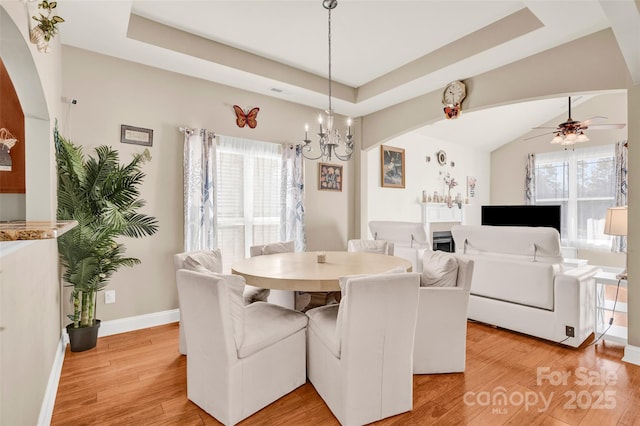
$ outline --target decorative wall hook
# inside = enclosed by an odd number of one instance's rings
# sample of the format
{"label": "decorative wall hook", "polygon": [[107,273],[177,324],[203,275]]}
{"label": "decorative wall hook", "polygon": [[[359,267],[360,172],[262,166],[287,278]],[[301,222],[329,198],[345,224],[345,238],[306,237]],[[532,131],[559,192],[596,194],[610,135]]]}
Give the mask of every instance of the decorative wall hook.
{"label": "decorative wall hook", "polygon": [[13,146],[17,143],[17,139],[5,128],[0,128],[0,171],[12,171],[12,160],[10,155],[10,151]]}

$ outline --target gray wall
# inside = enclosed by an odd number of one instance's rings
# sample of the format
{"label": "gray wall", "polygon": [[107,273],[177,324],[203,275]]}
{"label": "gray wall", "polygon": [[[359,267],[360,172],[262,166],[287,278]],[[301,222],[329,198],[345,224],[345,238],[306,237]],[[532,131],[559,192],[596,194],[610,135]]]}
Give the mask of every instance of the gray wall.
{"label": "gray wall", "polygon": [[[143,211],[159,218],[159,233],[147,238],[122,240],[128,249],[127,254],[141,259],[143,263],[132,268],[124,268],[115,274],[109,286],[116,291],[116,304],[104,305],[100,294],[97,308],[102,321],[174,309],[178,306],[171,255],[183,251],[183,134],[177,130],[179,126],[207,128],[219,134],[280,143],[297,143],[304,137],[304,123],[316,123],[318,110],[257,94],[71,47],[65,46],[63,50],[62,94],[79,101],[63,112],[61,133],[83,147],[85,154],[90,154],[95,146],[105,144],[113,146],[120,151],[121,160],[126,161],[133,153],[143,151],[141,146],[120,143],[120,124],[126,124],[155,130],[151,159],[143,168],[147,176],[142,187],[142,198],[148,202]],[[317,191],[317,161],[306,161],[305,200],[308,249],[344,250],[349,236],[353,234],[352,223],[355,185],[353,164],[358,161],[357,156],[349,163],[344,163],[346,179],[343,192]],[[233,110],[234,103],[244,108],[260,107],[255,129],[237,127]]]}

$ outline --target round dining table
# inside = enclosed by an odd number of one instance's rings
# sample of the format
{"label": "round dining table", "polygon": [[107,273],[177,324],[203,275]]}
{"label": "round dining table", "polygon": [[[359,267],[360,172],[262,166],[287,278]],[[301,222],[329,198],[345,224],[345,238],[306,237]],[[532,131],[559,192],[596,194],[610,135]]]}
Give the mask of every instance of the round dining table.
{"label": "round dining table", "polygon": [[[327,292],[340,291],[339,278],[347,275],[370,274],[381,273],[400,268],[405,271],[411,271],[412,267],[411,262],[403,258],[376,253],[362,252],[329,251],[327,252],[305,252],[281,253],[252,257],[235,262],[232,266],[232,273],[243,276],[247,284],[263,288],[312,292]],[[318,256],[325,253],[325,263],[318,263]]]}

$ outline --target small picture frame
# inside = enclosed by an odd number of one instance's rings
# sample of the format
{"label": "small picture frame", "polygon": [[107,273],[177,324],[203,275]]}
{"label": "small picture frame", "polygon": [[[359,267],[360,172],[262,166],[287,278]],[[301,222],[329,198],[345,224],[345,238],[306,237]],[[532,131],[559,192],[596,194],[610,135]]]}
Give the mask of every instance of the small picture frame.
{"label": "small picture frame", "polygon": [[153,130],[151,129],[142,128],[128,125],[121,125],[121,143],[140,145],[150,147],[153,145]]}
{"label": "small picture frame", "polygon": [[318,168],[318,189],[321,190],[342,192],[343,176],[343,167],[344,166],[326,163],[319,163]]}
{"label": "small picture frame", "polygon": [[477,180],[475,177],[471,176],[467,176],[467,197],[471,198],[475,197]]}
{"label": "small picture frame", "polygon": [[405,188],[405,149],[381,145],[381,187],[401,188]]}

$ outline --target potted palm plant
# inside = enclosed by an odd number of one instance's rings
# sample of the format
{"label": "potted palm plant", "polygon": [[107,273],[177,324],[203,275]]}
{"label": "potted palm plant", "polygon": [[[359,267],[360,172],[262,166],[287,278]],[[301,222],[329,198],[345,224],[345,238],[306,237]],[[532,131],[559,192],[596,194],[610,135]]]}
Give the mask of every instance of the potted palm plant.
{"label": "potted palm plant", "polygon": [[131,162],[125,165],[120,165],[118,152],[109,146],[100,146],[95,149],[95,155],[85,159],[81,148],[61,137],[56,129],[54,134],[58,175],[57,214],[58,220],[76,220],[79,224],[58,239],[59,258],[63,267],[64,284],[72,287],[73,314],[68,316],[73,322],[66,327],[70,338],[71,350],[77,352],[95,347],[100,320],[96,319],[95,305],[97,293],[105,288],[113,274],[122,266],[133,266],[140,263],[140,259],[124,256],[125,246],[117,240],[120,236],[138,238],[154,234],[158,228],[156,218],[137,212],[145,203],[139,196],[139,187],[145,176],[141,169],[142,164],[149,158],[148,150],[141,154],[136,154]]}

